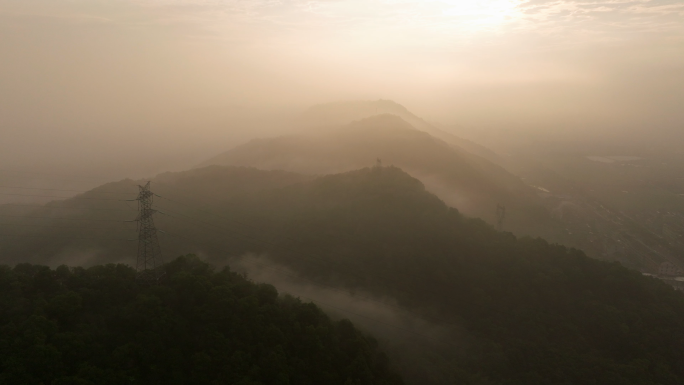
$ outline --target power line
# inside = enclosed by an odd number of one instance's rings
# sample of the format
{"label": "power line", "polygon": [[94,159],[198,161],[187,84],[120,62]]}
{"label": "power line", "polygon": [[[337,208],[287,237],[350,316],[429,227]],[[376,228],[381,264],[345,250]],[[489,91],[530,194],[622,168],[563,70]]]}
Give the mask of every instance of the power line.
{"label": "power line", "polygon": [[[96,227],[72,226],[55,225],[45,224],[27,224],[7,223],[0,223],[0,226],[22,226],[45,227],[57,227],[61,228],[80,229],[84,229],[111,230],[114,228],[108,227]],[[133,229],[124,229],[127,230],[135,230]]]}
{"label": "power line", "polygon": [[83,210],[106,211],[123,211],[128,212],[135,211],[135,209],[121,209],[99,208],[79,207],[57,206],[51,206],[39,204],[30,204],[8,203],[0,204],[0,207],[5,206],[25,206],[41,208],[50,209],[74,209]]}
{"label": "power line", "polygon": [[[15,170],[4,169],[0,169],[0,172],[6,172],[22,174],[35,175],[43,175],[50,176],[57,175],[59,176],[60,174],[55,174],[36,172],[31,172]],[[96,177],[90,176],[81,176],[61,174],[62,176],[65,176],[69,178],[76,178],[94,180],[111,180],[111,178]]]}
{"label": "power line", "polygon": [[[72,196],[61,196],[47,195],[27,194],[5,193],[0,193],[0,195],[13,196],[17,196],[38,197],[48,197],[66,199],[70,199],[75,197]],[[121,199],[111,198],[100,198],[82,197],[78,197],[78,199],[97,200],[112,200],[117,201]]]}
{"label": "power line", "polygon": [[57,217],[50,217],[28,216],[20,216],[0,214],[0,216],[5,217],[23,218],[38,219],[46,219],[69,220],[85,220],[89,221],[112,222],[118,222],[125,223],[130,222],[132,221],[120,220],[97,219],[87,218],[79,218]]}
{"label": "power line", "polygon": [[[0,188],[18,189],[33,190],[42,190],[59,191],[70,192],[85,193],[93,191],[95,190],[77,190],[63,189],[45,188],[31,187],[9,186],[0,186]],[[120,194],[126,194],[130,195],[135,193],[125,192],[102,191],[96,191],[97,193]]]}
{"label": "power line", "polygon": [[46,236],[24,235],[2,234],[0,234],[0,237],[16,237],[37,238],[60,239],[79,239],[96,240],[100,240],[123,241],[135,241],[138,239],[128,239],[106,238],[97,238],[75,237],[56,237]]}

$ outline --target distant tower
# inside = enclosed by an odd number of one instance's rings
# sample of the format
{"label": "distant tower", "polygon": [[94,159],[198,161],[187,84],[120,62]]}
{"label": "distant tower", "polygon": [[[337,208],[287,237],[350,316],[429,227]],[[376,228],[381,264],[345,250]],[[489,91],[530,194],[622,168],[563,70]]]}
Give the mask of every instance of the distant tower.
{"label": "distant tower", "polygon": [[382,162],[380,158],[377,158],[376,161],[376,167],[381,168],[382,166]]}
{"label": "distant tower", "polygon": [[156,282],[164,273],[162,266],[163,262],[161,251],[153,218],[153,214],[157,211],[152,209],[154,193],[150,192],[150,183],[149,180],[145,186],[139,186],[138,204],[139,212],[137,219],[139,232],[138,240],[137,267],[138,279],[148,282]]}
{"label": "distant tower", "polygon": [[499,204],[497,204],[496,217],[497,215],[497,230],[502,231],[503,229],[503,222],[505,218],[506,214],[506,207]]}

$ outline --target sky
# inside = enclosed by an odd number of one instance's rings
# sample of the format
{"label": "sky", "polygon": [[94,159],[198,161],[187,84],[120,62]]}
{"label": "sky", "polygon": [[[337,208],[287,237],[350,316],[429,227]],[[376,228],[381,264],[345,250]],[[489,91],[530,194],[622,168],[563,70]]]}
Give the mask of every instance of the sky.
{"label": "sky", "polygon": [[59,164],[82,170],[144,164],[143,172],[186,166],[252,137],[276,132],[281,124],[310,105],[332,101],[390,99],[407,106],[413,113],[449,129],[553,135],[670,140],[684,132],[684,0],[441,0],[0,0],[0,135],[0,162],[7,167],[38,168]]}

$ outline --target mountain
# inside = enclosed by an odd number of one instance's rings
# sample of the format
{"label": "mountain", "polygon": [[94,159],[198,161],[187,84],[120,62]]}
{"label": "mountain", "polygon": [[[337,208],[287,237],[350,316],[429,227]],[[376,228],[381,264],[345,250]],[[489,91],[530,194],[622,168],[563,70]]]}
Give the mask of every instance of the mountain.
{"label": "mountain", "polygon": [[[215,265],[250,263],[252,275],[277,285],[290,284],[288,291],[296,295],[318,295],[317,300],[334,306],[358,323],[388,315],[383,323],[375,322],[377,333],[391,360],[410,384],[681,384],[684,377],[684,295],[661,281],[615,264],[591,259],[578,250],[497,231],[481,220],[469,218],[431,194],[420,181],[397,167],[374,167],[312,178],[286,172],[212,166],[177,174],[168,174],[153,183],[153,191],[162,196],[155,201],[157,225],[166,232],[159,235],[165,254],[195,252]],[[36,238],[14,244],[11,254],[3,242],[2,258],[43,258],[41,263],[52,263],[70,253],[78,257],[84,245],[77,238],[83,230],[61,227],[56,219],[26,233]],[[135,257],[134,243],[128,251],[103,242],[86,246],[101,250],[97,256],[101,262],[126,259],[131,264]],[[109,201],[84,200],[103,196],[104,191],[66,201],[62,205],[94,208]],[[134,188],[132,181],[123,181],[106,187],[109,192]],[[112,218],[107,211],[86,217],[101,220]],[[211,193],[192,187],[217,185]],[[86,218],[83,214],[72,213],[73,218]]]}
{"label": "mountain", "polygon": [[[145,181],[126,180],[106,184],[73,198],[37,206],[8,204],[0,206],[0,263],[13,264],[23,262],[48,263],[54,266],[64,263],[72,265],[91,265],[104,261],[112,263],[131,263],[131,257],[136,254],[136,227],[134,221],[137,214],[137,205],[134,200],[139,190],[137,186]],[[220,202],[236,196],[252,194],[263,189],[277,189],[287,185],[312,180],[311,176],[278,171],[259,171],[243,168],[230,168],[214,166],[189,171],[160,174],[152,180],[154,190],[160,197],[155,198],[155,207],[165,209],[169,205],[177,205],[168,199],[192,202],[196,207],[215,206]],[[176,218],[161,214],[156,223],[174,228]],[[186,249],[177,253],[186,254],[191,251]],[[184,210],[185,206],[180,205],[180,210]]]}
{"label": "mountain", "polygon": [[466,214],[483,218],[491,223],[496,221],[495,215],[497,204],[505,205],[508,210],[507,229],[522,234],[553,236],[554,224],[549,213],[544,213],[544,207],[533,189],[499,166],[483,158],[453,146],[423,131],[418,130],[397,116],[386,114],[357,121],[342,127],[315,134],[282,137],[254,140],[208,160],[199,167],[210,165],[245,166],[273,170],[277,169],[308,174],[324,174],[348,171],[374,164],[378,158],[385,164],[391,164],[402,168],[425,183],[429,189]]}
{"label": "mountain", "polygon": [[405,107],[393,101],[383,99],[375,101],[346,101],[316,105],[311,107],[298,117],[297,121],[301,124],[320,131],[322,127],[337,127],[345,125],[351,122],[383,114],[388,114],[400,117],[417,129],[425,132],[449,144],[497,164],[502,164],[501,158],[494,152],[485,147],[466,139],[457,136],[438,128],[412,113]]}
{"label": "mountain", "polygon": [[53,270],[44,266],[20,264],[13,268],[0,265],[0,331],[0,354],[3,358],[0,368],[0,384],[257,384],[359,384],[398,385],[404,382],[389,370],[386,356],[378,350],[375,340],[362,334],[347,320],[333,321],[314,305],[287,296],[281,297],[273,286],[253,283],[227,268],[217,272],[193,256],[178,257],[165,266],[166,274],[157,285],[149,286],[136,281],[136,273],[131,267],[121,265],[94,266],[87,269],[61,266]]}
{"label": "mountain", "polygon": [[[400,167],[419,179],[435,194],[467,215],[479,217],[493,224],[499,223],[499,215],[503,214],[502,228],[518,235],[540,236],[551,241],[582,249],[590,256],[604,260],[615,260],[643,272],[654,274],[672,264],[684,270],[680,256],[684,247],[676,230],[681,224],[681,215],[675,214],[681,200],[674,182],[676,170],[667,156],[642,164],[630,164],[605,158],[609,163],[593,161],[592,151],[599,151],[601,146],[592,150],[583,144],[568,153],[568,146],[545,142],[524,146],[516,141],[506,144],[506,160],[483,147],[440,130],[391,100],[329,103],[312,107],[299,117],[299,125],[304,127],[301,135],[257,140],[213,158],[203,164],[241,165],[319,174],[347,171],[370,165],[376,157]],[[428,135],[443,146],[430,146],[416,136],[406,135],[400,131],[415,130]],[[474,169],[479,175],[475,182],[468,169]],[[377,134],[378,127],[385,127],[384,136]],[[452,155],[442,157],[450,148]],[[503,212],[498,211],[499,204],[505,208]]]}

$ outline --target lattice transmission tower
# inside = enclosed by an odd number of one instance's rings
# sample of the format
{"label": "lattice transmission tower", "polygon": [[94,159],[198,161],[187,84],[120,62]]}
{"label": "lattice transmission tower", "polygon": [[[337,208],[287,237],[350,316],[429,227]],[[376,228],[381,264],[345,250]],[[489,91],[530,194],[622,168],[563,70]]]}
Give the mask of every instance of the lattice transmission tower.
{"label": "lattice transmission tower", "polygon": [[496,213],[497,219],[497,230],[502,231],[503,231],[503,226],[504,220],[506,216],[506,207],[499,204],[497,204],[497,209]]}
{"label": "lattice transmission tower", "polygon": [[138,279],[148,282],[156,282],[160,277],[164,275],[162,254],[157,235],[157,230],[154,224],[153,215],[156,211],[152,207],[154,194],[150,190],[150,183],[149,181],[143,186],[139,185],[138,206],[139,215],[136,219],[138,223],[138,242],[137,263],[136,268],[138,275]]}

